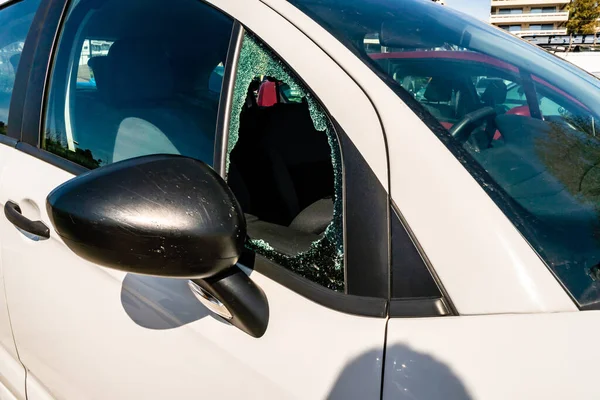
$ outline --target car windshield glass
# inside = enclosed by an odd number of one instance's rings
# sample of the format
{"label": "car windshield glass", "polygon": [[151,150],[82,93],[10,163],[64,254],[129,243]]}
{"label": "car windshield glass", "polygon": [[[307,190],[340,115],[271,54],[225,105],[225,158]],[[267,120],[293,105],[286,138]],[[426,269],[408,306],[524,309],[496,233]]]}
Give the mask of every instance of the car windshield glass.
{"label": "car windshield glass", "polygon": [[500,29],[428,0],[288,0],[337,38],[387,84],[442,140],[464,164],[541,256],[574,299],[583,307],[600,306],[600,123],[600,80],[575,66]]}

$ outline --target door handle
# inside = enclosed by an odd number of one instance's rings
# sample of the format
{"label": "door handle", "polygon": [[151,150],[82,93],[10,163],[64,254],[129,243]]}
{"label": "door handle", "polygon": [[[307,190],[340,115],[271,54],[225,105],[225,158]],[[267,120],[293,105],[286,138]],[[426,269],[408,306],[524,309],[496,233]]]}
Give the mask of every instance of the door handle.
{"label": "door handle", "polygon": [[19,205],[11,201],[7,201],[4,207],[4,212],[6,217],[13,225],[26,232],[39,237],[47,239],[50,237],[50,229],[41,221],[33,221],[23,216]]}

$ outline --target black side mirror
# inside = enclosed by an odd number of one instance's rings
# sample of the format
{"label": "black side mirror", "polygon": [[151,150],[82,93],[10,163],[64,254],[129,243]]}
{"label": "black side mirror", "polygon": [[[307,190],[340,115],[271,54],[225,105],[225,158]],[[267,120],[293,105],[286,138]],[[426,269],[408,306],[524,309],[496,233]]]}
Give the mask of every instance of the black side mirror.
{"label": "black side mirror", "polygon": [[[56,188],[47,198],[47,210],[55,230],[69,248],[80,257],[102,266],[133,273],[157,276],[200,280],[205,291],[216,298],[235,299],[229,304],[259,304],[260,311],[241,307],[242,315],[236,315],[236,310],[229,310],[231,323],[246,331],[251,325],[253,337],[264,334],[268,317],[268,306],[263,292],[235,265],[240,258],[246,237],[246,223],[241,207],[225,182],[215,171],[201,161],[175,155],[151,155],[119,162],[81,175]],[[234,279],[236,283],[231,285],[224,284],[221,279]],[[250,291],[240,281],[252,287]]]}

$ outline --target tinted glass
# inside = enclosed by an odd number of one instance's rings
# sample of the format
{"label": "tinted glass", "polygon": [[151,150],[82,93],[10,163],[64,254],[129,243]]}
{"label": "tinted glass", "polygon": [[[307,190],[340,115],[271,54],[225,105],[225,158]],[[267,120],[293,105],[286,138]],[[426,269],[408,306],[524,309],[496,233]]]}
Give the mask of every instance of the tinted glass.
{"label": "tinted glass", "polygon": [[60,39],[52,76],[43,144],[45,149],[89,168],[94,168],[130,158],[152,154],[179,154],[199,159],[209,164],[213,162],[215,131],[222,78],[233,20],[198,0],[173,0],[166,8],[163,0],[111,0],[100,2],[93,0],[81,0],[71,5]]}
{"label": "tinted glass", "polygon": [[454,152],[469,159],[468,168],[475,174],[483,168],[487,173],[484,186],[580,304],[588,307],[600,302],[600,140],[598,119],[600,115],[600,80],[562,60],[499,29],[428,1],[412,0],[394,1],[372,0],[290,0],[327,29],[360,58],[428,123],[435,132],[441,132],[435,121],[448,131],[454,140],[445,140]]}
{"label": "tinted glass", "polygon": [[0,10],[0,134],[7,134],[7,129],[8,117],[11,98],[17,70],[26,37],[40,2],[39,0],[25,0]]}

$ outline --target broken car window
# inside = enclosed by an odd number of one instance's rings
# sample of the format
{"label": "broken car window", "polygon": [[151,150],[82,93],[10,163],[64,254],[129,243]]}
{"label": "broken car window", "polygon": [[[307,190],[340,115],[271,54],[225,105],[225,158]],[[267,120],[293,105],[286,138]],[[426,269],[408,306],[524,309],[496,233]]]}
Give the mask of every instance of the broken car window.
{"label": "broken car window", "polygon": [[344,290],[343,255],[342,180],[341,155],[337,137],[324,109],[281,60],[254,37],[247,34],[242,46],[235,85],[230,125],[227,160],[229,184],[239,200],[246,215],[249,238],[247,246],[257,253],[311,280],[331,289],[340,291]]}

